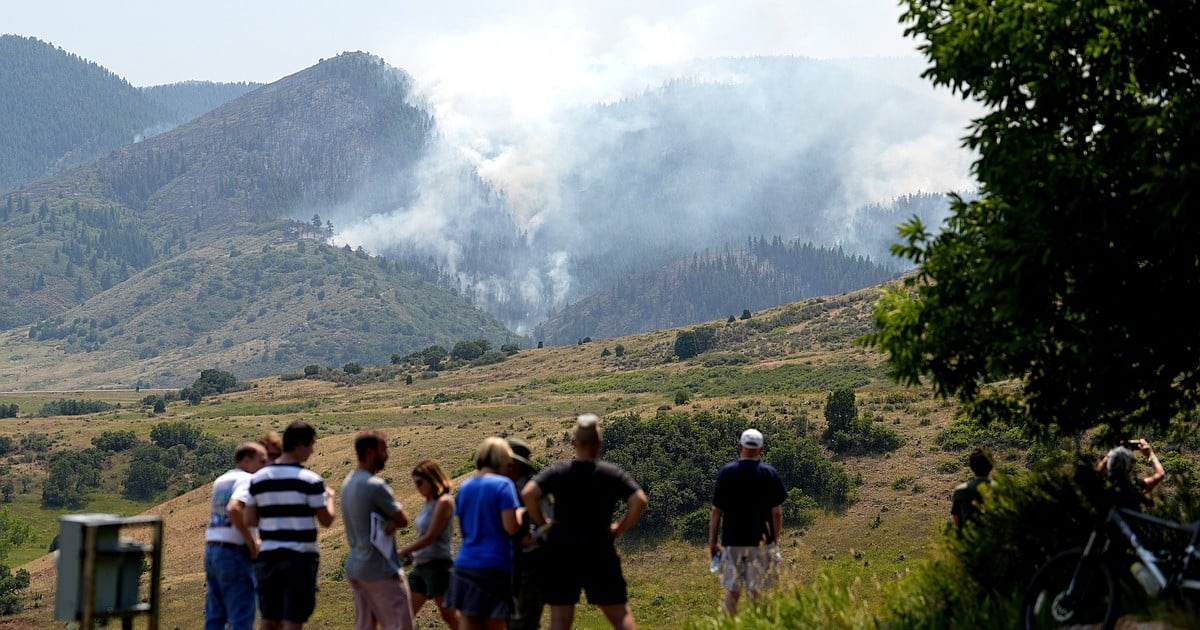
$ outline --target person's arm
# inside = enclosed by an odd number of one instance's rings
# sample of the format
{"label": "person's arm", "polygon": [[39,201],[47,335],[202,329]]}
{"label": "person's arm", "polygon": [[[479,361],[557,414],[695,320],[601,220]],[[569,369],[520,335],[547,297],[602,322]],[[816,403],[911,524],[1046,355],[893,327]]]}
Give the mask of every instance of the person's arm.
{"label": "person's arm", "polygon": [[628,508],[623,518],[618,522],[612,524],[611,529],[612,535],[614,539],[619,537],[627,531],[635,524],[647,507],[647,499],[644,491],[639,488],[626,499]]}
{"label": "person's arm", "polygon": [[503,528],[508,535],[512,536],[516,534],[520,528],[520,520],[517,512],[519,508],[509,508],[501,511],[501,518]]}
{"label": "person's arm", "polygon": [[237,531],[241,534],[247,545],[250,559],[252,560],[256,559],[258,552],[258,541],[254,533],[246,523],[245,514],[247,507],[245,503],[238,499],[231,499],[227,505],[226,509],[230,522]]}
{"label": "person's arm", "polygon": [[336,514],[334,492],[331,487],[326,487],[324,492],[325,502],[324,506],[320,507],[315,510],[315,515],[318,522],[322,527],[328,528],[333,524]]}
{"label": "person's arm", "polygon": [[531,521],[537,526],[540,527],[546,524],[547,520],[541,509],[539,502],[543,495],[543,491],[537,483],[532,480],[526,484],[521,493],[521,497]]}
{"label": "person's arm", "polygon": [[723,511],[715,506],[713,506],[710,513],[709,534],[709,545],[710,557],[715,557],[721,550],[718,539],[719,526],[723,515]]}
{"label": "person's arm", "polygon": [[782,510],[781,505],[777,505],[772,508],[771,517],[772,515],[772,524],[775,542],[778,543],[780,539],[782,527]]}
{"label": "person's arm", "polygon": [[1139,450],[1148,457],[1154,469],[1154,473],[1150,476],[1143,479],[1144,487],[1144,491],[1148,493],[1155,487],[1165,479],[1165,472],[1158,458],[1153,452],[1149,443],[1143,439]]}
{"label": "person's arm", "polygon": [[409,556],[415,551],[426,547],[434,543],[441,536],[442,532],[449,524],[454,512],[453,498],[449,495],[443,495],[438,498],[431,516],[430,524],[425,534],[397,552],[401,556]]}

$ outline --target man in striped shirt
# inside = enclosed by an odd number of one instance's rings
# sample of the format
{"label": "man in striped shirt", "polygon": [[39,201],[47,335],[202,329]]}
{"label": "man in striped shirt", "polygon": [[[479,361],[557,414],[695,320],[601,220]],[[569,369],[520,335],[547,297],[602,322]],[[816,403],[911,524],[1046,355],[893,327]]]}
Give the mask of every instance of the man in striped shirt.
{"label": "man in striped shirt", "polygon": [[236,503],[253,508],[257,516],[260,544],[255,566],[258,582],[258,596],[262,630],[300,630],[314,611],[319,553],[317,542],[317,524],[327,528],[334,522],[335,514],[333,490],[326,487],[321,476],[302,465],[314,452],[316,430],[304,421],[294,421],[283,434],[283,453],[275,463],[264,467],[255,473],[245,491],[235,497],[230,507],[237,512]]}

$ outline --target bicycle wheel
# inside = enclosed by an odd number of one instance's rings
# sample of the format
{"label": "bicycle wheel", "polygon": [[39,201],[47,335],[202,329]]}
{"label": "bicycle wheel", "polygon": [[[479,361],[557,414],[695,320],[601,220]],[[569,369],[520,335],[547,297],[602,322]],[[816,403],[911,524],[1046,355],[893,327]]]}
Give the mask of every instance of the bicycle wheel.
{"label": "bicycle wheel", "polygon": [[1084,558],[1081,548],[1057,553],[1035,574],[1025,592],[1022,607],[1022,627],[1026,629],[1056,628],[1081,625],[1097,626],[1103,630],[1111,629],[1116,619],[1116,591],[1113,576],[1107,564],[1096,558]]}

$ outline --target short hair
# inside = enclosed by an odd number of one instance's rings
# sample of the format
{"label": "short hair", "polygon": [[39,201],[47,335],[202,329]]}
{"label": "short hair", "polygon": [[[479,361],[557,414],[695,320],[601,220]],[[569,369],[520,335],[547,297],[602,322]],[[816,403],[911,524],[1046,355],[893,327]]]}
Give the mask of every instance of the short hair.
{"label": "short hair", "polygon": [[297,420],[290,423],[283,433],[282,444],[282,451],[289,452],[300,446],[308,446],[314,444],[316,437],[316,430],[306,422],[302,420]]}
{"label": "short hair", "polygon": [[976,447],[970,454],[968,459],[969,467],[975,475],[980,477],[987,476],[993,470],[993,463],[989,450],[983,447]]}
{"label": "short hair", "polygon": [[474,459],[474,463],[476,470],[488,467],[500,472],[512,459],[512,450],[505,439],[493,436],[485,438],[477,450]]}
{"label": "short hair", "polygon": [[572,435],[572,440],[578,447],[586,449],[599,447],[601,440],[598,415],[590,413],[578,415]]}
{"label": "short hair", "polygon": [[1111,477],[1119,477],[1128,473],[1133,467],[1135,460],[1135,456],[1131,450],[1123,446],[1119,446],[1110,450],[1106,455],[1107,460],[1106,465],[1107,475]]}
{"label": "short hair", "polygon": [[432,484],[437,490],[437,495],[440,496],[449,493],[452,489],[450,480],[444,471],[436,461],[427,459],[419,462],[415,465],[412,471],[412,475],[424,479]]}
{"label": "short hair", "polygon": [[241,444],[237,447],[234,454],[235,462],[239,463],[247,458],[261,453],[265,453],[265,447],[258,442],[253,441],[249,441]]}
{"label": "short hair", "polygon": [[359,461],[363,461],[368,451],[373,450],[377,450],[381,444],[386,445],[386,436],[381,432],[377,430],[364,430],[357,435],[354,444],[356,454]]}
{"label": "short hair", "polygon": [[282,452],[283,448],[282,438],[278,432],[270,430],[262,432],[257,441],[264,446],[269,452],[273,446],[275,450]]}

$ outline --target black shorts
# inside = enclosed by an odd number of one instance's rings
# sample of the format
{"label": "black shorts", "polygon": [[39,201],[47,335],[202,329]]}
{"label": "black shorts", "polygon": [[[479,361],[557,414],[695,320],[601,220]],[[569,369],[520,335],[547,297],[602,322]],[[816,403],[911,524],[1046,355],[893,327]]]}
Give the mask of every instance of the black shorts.
{"label": "black shorts", "polygon": [[588,603],[595,605],[625,604],[628,600],[627,588],[617,552],[611,545],[583,546],[548,546],[542,560],[542,591],[546,605],[573,605],[579,602],[581,589],[586,594]]}
{"label": "black shorts", "polygon": [[266,620],[305,623],[315,610],[319,554],[297,552],[288,550],[272,550],[260,554],[255,562],[255,569],[257,577],[258,601],[261,618]]}
{"label": "black shorts", "polygon": [[434,559],[422,564],[418,564],[410,568],[407,573],[408,584],[411,592],[423,595],[427,598],[442,596],[448,588],[453,570],[453,561],[449,559]]}
{"label": "black shorts", "polygon": [[464,568],[456,565],[453,570],[449,587],[445,594],[444,603],[447,607],[459,611],[465,616],[469,617],[506,620],[512,615],[512,572],[497,568]]}

